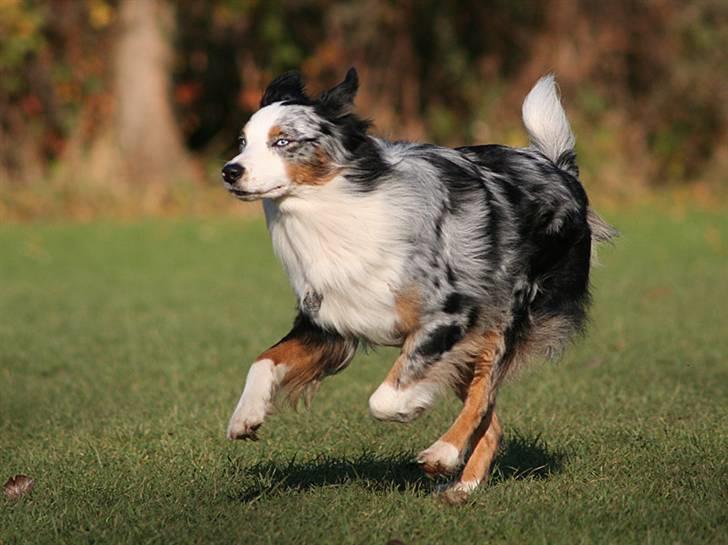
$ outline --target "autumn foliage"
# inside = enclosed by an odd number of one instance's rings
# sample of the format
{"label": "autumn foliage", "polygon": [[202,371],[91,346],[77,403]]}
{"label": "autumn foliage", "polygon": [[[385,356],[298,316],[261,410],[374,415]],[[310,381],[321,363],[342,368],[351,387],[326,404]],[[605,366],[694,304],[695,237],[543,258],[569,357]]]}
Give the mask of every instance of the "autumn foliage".
{"label": "autumn foliage", "polygon": [[[360,70],[362,85],[358,108],[376,122],[376,132],[388,137],[422,139],[448,145],[481,142],[525,143],[519,120],[520,101],[532,83],[545,72],[556,72],[577,136],[582,169],[597,186],[623,195],[678,184],[719,184],[728,162],[728,4],[721,0],[581,1],[554,0],[422,1],[352,0],[348,2],[273,0],[225,0],[173,3],[162,0],[94,0],[33,2],[20,0],[0,0],[0,185],[2,194],[43,184],[55,184],[69,194],[79,187],[92,188],[98,198],[109,193],[126,200],[140,188],[156,187],[151,209],[170,199],[168,191],[159,189],[184,179],[193,184],[211,181],[221,159],[231,154],[240,125],[256,107],[262,89],[272,76],[288,68],[301,68],[314,92],[338,79],[351,64]],[[5,212],[19,203],[4,196]],[[135,18],[130,8],[146,10]]]}

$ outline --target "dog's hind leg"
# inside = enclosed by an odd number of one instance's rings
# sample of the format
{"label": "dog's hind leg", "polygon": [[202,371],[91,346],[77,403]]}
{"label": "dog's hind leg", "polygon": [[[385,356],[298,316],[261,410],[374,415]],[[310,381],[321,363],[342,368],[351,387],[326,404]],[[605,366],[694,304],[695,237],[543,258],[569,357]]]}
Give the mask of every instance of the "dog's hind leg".
{"label": "dog's hind leg", "polygon": [[425,472],[432,476],[453,474],[461,467],[467,453],[481,440],[482,434],[486,434],[492,421],[497,422],[494,418],[494,407],[495,397],[491,381],[493,370],[501,363],[505,348],[503,334],[497,331],[488,331],[482,337],[479,354],[473,361],[472,377],[465,393],[464,406],[455,421],[444,435],[427,449],[419,454],[417,460]]}
{"label": "dog's hind leg", "polygon": [[479,485],[487,480],[494,459],[502,438],[502,429],[494,407],[486,417],[479,428],[474,448],[458,480],[447,488],[443,493],[444,499],[451,503],[462,503]]}
{"label": "dog's hind leg", "polygon": [[397,359],[383,382],[372,395],[369,400],[370,413],[376,418],[380,420],[402,422],[408,422],[414,419],[431,406],[441,386],[437,381],[425,379],[410,380],[407,373],[408,361],[411,356],[405,348],[402,353]]}
{"label": "dog's hind leg", "polygon": [[345,367],[354,355],[357,346],[356,342],[321,329],[303,314],[299,314],[290,332],[278,343],[262,353],[250,367],[244,390],[229,423],[227,433],[228,439],[257,439],[257,431],[272,408],[275,396],[279,390],[285,389],[293,402],[308,387],[315,386],[324,376],[336,373]]}
{"label": "dog's hind leg", "polygon": [[468,344],[464,326],[451,322],[432,321],[424,327],[413,331],[405,340],[401,353],[385,379],[369,399],[370,412],[376,419],[403,422],[411,421],[432,405],[438,393],[452,382],[452,374],[457,374],[457,368],[450,363],[450,358]]}

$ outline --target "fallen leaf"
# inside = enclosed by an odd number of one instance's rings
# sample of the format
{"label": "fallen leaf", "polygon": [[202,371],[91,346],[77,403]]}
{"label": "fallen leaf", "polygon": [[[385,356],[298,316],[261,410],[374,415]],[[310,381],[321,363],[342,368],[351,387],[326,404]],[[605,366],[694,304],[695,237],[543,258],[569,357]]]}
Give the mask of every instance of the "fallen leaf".
{"label": "fallen leaf", "polygon": [[16,500],[31,492],[34,486],[35,482],[34,480],[26,475],[18,474],[8,479],[3,486],[3,491],[6,497],[11,500]]}

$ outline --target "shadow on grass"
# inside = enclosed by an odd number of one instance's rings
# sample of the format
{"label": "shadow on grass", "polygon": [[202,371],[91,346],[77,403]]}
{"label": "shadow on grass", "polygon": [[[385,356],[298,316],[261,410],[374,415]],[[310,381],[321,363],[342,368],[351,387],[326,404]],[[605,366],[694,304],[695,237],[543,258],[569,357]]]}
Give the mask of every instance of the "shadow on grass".
{"label": "shadow on grass", "polygon": [[[231,459],[230,476],[232,480],[246,482],[245,488],[233,496],[237,501],[250,502],[262,496],[275,495],[280,493],[305,491],[318,488],[356,483],[374,492],[398,490],[420,495],[432,492],[439,482],[428,479],[414,461],[415,453],[408,453],[386,456],[365,452],[357,456],[343,458],[322,456],[306,461],[295,460],[261,462],[249,467],[239,467]],[[565,457],[565,453],[550,449],[539,436],[529,437],[518,434],[511,434],[506,439],[496,459],[489,481],[490,485],[511,480],[530,479],[543,479],[561,471]]]}
{"label": "shadow on grass", "polygon": [[564,451],[551,448],[541,439],[540,435],[532,436],[527,436],[515,432],[506,435],[503,447],[496,458],[489,481],[490,485],[509,480],[534,479],[547,479],[550,475],[558,473],[562,470],[566,456]]}

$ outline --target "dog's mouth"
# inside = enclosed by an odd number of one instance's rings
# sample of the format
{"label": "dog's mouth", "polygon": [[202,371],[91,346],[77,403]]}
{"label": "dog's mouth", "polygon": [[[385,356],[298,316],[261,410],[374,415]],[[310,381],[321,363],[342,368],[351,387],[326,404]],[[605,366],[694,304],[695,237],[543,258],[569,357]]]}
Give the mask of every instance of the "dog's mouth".
{"label": "dog's mouth", "polygon": [[265,191],[247,191],[237,188],[231,187],[226,184],[226,189],[236,197],[237,199],[245,201],[251,201],[266,198],[274,198],[282,195],[284,186],[277,186]]}

